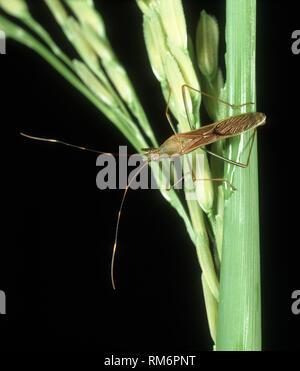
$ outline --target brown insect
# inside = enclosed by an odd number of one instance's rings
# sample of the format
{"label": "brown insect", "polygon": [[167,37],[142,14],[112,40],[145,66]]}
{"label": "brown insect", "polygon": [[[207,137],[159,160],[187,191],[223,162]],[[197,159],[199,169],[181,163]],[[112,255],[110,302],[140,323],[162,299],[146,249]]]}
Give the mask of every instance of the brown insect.
{"label": "brown insect", "polygon": [[[250,112],[236,115],[216,122],[192,131],[172,135],[158,148],[146,148],[142,149],[149,156],[149,160],[156,160],[163,155],[171,156],[182,155],[192,152],[196,149],[224,139],[239,135],[251,130],[256,130],[257,127],[265,124],[266,117],[265,114],[256,112]],[[247,164],[242,164],[225,158],[205,149],[205,151],[224,160],[233,164],[244,168],[248,166],[249,159],[251,152],[255,131],[254,131]]]}
{"label": "brown insect", "polygon": [[[115,290],[114,269],[114,264],[116,252],[119,225],[121,213],[126,195],[129,188],[134,180],[147,164],[149,161],[156,161],[164,156],[170,157],[187,154],[199,148],[212,155],[234,165],[244,168],[248,167],[257,127],[264,125],[266,121],[266,117],[264,113],[256,112],[243,113],[232,116],[202,127],[198,129],[183,133],[176,133],[168,110],[171,96],[171,89],[169,85],[169,95],[165,114],[175,134],[170,137],[157,148],[143,148],[147,161],[143,164],[132,178],[125,188],[118,213],[114,244],[113,249],[111,263],[111,280],[113,288]],[[252,137],[247,161],[245,164],[233,161],[202,147],[224,139],[240,135],[251,130],[254,130]],[[61,144],[88,151],[107,155],[118,156],[118,154],[108,153],[71,144],[55,139],[44,138],[31,136],[23,133],[19,134],[31,139]],[[216,100],[229,106],[235,109],[254,103],[250,102],[236,106],[187,85],[182,85],[182,92],[185,108],[186,104],[185,87]],[[235,189],[225,178],[214,178],[212,179],[196,179],[199,180],[205,180],[222,181],[227,183],[234,189]],[[187,116],[189,121],[189,117],[186,109]]]}
{"label": "brown insect", "polygon": [[[254,139],[255,132],[257,127],[265,124],[266,120],[265,113],[255,112],[243,113],[226,118],[211,124],[207,125],[195,130],[183,133],[176,133],[170,116],[168,110],[171,93],[171,89],[169,85],[169,96],[166,111],[166,115],[171,126],[175,134],[170,137],[158,148],[144,148],[141,150],[145,151],[149,161],[159,159],[162,155],[166,155],[170,157],[189,153],[201,147],[204,151],[225,161],[244,168],[248,166]],[[246,164],[239,163],[214,153],[202,147],[224,139],[240,135],[254,129],[247,162]],[[240,108],[247,105],[255,103],[250,102],[239,105],[232,105],[220,99],[186,85],[182,85],[182,93],[185,106],[186,107],[185,87],[191,89],[201,94],[209,97],[227,105],[234,109]],[[186,108],[186,113],[189,121],[188,112]]]}

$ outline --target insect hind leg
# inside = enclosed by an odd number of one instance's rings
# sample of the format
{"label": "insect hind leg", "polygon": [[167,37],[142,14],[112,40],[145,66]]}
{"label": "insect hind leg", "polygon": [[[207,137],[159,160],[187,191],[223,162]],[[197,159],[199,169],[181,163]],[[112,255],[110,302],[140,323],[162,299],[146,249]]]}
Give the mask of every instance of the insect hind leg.
{"label": "insect hind leg", "polygon": [[251,138],[251,142],[249,151],[247,161],[245,164],[238,162],[232,160],[224,157],[204,148],[201,149],[213,156],[223,160],[224,161],[233,165],[238,166],[244,168],[248,167],[250,160],[250,158],[254,142],[256,130],[256,128],[255,128]]}
{"label": "insect hind leg", "polygon": [[223,103],[227,105],[233,109],[236,109],[241,108],[247,105],[254,104],[254,102],[248,102],[238,105],[234,105],[223,100],[219,98],[213,96],[207,93],[194,88],[186,84],[185,84],[181,86],[182,92],[182,94],[186,112],[187,116],[188,115],[186,98],[185,89],[186,88],[187,88],[199,93],[200,94],[206,96],[219,102]]}

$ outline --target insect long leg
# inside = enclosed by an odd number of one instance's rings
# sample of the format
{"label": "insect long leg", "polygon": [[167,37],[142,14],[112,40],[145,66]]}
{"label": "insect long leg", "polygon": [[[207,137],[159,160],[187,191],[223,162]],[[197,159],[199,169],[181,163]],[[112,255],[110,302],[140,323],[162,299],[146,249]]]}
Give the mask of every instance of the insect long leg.
{"label": "insect long leg", "polygon": [[169,109],[171,94],[172,90],[170,85],[168,81],[167,80],[169,92],[167,103],[165,114],[173,131],[176,136],[177,134],[177,133],[175,129],[175,127],[172,121],[171,116],[169,113]]}
{"label": "insect long leg", "polygon": [[[234,105],[227,102],[219,98],[213,96],[207,93],[194,88],[186,84],[185,84],[181,86],[182,90],[182,94],[184,102],[186,113],[188,117],[187,105],[186,101],[185,88],[188,88],[200,94],[208,97],[212,99],[216,100],[229,106],[233,109],[237,109],[250,104],[255,104],[252,102],[248,102],[238,105]],[[189,121],[189,118],[188,119]]]}
{"label": "insect long leg", "polygon": [[251,138],[251,142],[249,151],[247,161],[245,164],[234,161],[230,159],[224,157],[215,153],[210,151],[211,150],[204,149],[202,146],[202,150],[208,153],[229,163],[240,167],[244,168],[248,167],[252,150],[254,142],[256,130],[256,128],[255,128]]}
{"label": "insect long leg", "polygon": [[191,122],[188,111],[187,107],[187,103],[185,90],[184,87],[188,86],[186,85],[182,85],[182,94],[185,110],[189,125],[190,128],[192,128]]}
{"label": "insect long leg", "polygon": [[195,178],[193,175],[193,180],[194,182],[199,181],[211,181],[224,182],[231,187],[231,188],[234,192],[236,189],[236,187],[232,185],[229,181],[224,178]]}
{"label": "insect long leg", "polygon": [[[224,178],[196,178],[193,173],[192,171],[188,173],[190,173],[192,174],[192,178],[194,182],[199,181],[215,181],[224,182],[228,184],[232,189],[232,190],[236,190],[236,186],[235,188],[229,181]],[[186,174],[182,176],[169,188],[166,190],[168,191],[174,188],[177,184],[183,180]]]}

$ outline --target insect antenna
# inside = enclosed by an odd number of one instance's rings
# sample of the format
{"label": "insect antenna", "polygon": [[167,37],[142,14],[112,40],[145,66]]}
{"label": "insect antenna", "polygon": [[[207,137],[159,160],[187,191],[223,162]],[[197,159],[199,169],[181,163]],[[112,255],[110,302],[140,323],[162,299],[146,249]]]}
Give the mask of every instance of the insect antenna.
{"label": "insect antenna", "polygon": [[139,175],[146,165],[148,165],[148,161],[141,166],[141,167],[134,175],[130,180],[125,189],[123,195],[118,213],[116,228],[115,233],[115,238],[113,248],[111,263],[111,280],[114,291],[116,288],[114,277],[114,265],[117,247],[118,234],[119,228],[120,219],[122,210],[126,196],[128,190],[134,180]]}
{"label": "insect antenna", "polygon": [[34,136],[26,134],[22,132],[19,134],[27,138],[34,140],[47,142],[59,144],[77,149],[95,153],[108,155],[115,156],[119,157],[124,156],[128,157],[132,155],[133,154],[122,154],[106,152],[81,146],[72,144],[67,142],[66,142],[56,139],[47,138]]}
{"label": "insect antenna", "polygon": [[[141,167],[134,175],[130,180],[125,189],[123,195],[118,213],[113,249],[111,261],[111,280],[114,291],[116,288],[114,277],[114,265],[117,247],[118,234],[121,214],[126,196],[128,190],[132,183],[141,172],[148,163],[149,159],[147,158],[145,162]],[[33,140],[55,143],[71,147],[77,149],[84,150],[95,153],[108,155],[121,157],[122,156],[130,156],[133,154],[120,154],[101,151],[94,149],[87,148],[82,146],[71,144],[60,140],[34,136],[30,135],[20,132],[20,135]],[[138,154],[136,154],[142,156],[144,155]]]}

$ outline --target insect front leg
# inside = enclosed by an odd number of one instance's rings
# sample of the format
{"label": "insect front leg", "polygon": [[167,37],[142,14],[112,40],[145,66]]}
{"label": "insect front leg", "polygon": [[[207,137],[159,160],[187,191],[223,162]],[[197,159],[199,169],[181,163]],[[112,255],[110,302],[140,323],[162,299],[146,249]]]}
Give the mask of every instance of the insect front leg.
{"label": "insect front leg", "polygon": [[171,116],[169,112],[169,108],[171,95],[172,90],[170,85],[168,81],[167,80],[169,92],[167,104],[165,113],[171,127],[174,133],[176,139],[178,143],[178,147],[180,147],[181,148],[178,154],[180,154],[182,150],[182,146],[177,133],[175,129],[175,127],[171,118]]}
{"label": "insect front leg", "polygon": [[235,188],[229,181],[224,178],[196,178],[192,171],[190,171],[179,178],[171,187],[166,190],[169,191],[175,187],[178,183],[182,182],[185,176],[189,174],[193,176],[192,177],[193,182],[200,181],[211,181],[224,182],[228,185],[230,186],[233,191],[236,190],[236,186]]}

